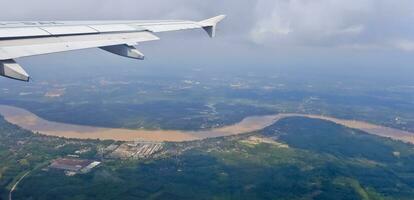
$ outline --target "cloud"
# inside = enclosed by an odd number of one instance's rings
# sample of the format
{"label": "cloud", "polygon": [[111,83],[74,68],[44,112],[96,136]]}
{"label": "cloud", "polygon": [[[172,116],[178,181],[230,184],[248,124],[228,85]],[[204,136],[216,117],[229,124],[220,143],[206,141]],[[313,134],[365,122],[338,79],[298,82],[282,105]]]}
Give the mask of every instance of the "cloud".
{"label": "cloud", "polygon": [[414,41],[412,40],[396,40],[391,43],[391,46],[393,46],[398,49],[405,51],[414,51]]}
{"label": "cloud", "polygon": [[279,43],[287,43],[299,45],[312,45],[319,44],[323,45],[337,42],[336,38],[341,40],[346,39],[351,39],[356,36],[361,35],[365,29],[365,18],[371,11],[373,4],[370,0],[347,1],[339,0],[320,0],[316,1],[308,0],[279,0],[272,3],[265,1],[259,1],[257,5],[256,10],[258,20],[255,27],[251,31],[251,36],[254,41],[259,43],[272,41]]}
{"label": "cloud", "polygon": [[[413,28],[409,28],[408,23],[412,23],[414,19],[414,1],[404,0],[394,0],[392,1],[382,0],[278,0],[274,1],[262,0],[258,0],[255,10],[256,21],[249,34],[250,39],[257,44],[266,45],[300,46],[317,47],[321,46],[330,47],[356,46],[360,47],[389,46],[386,42],[394,38],[403,38],[408,36],[413,39],[414,33]],[[400,42],[394,46],[400,49],[411,49],[411,45],[406,42]]]}
{"label": "cloud", "polygon": [[360,24],[361,25],[352,25],[343,29],[336,30],[331,34],[336,35],[349,35],[349,36],[353,35],[357,35],[362,34],[365,29],[365,26]]}

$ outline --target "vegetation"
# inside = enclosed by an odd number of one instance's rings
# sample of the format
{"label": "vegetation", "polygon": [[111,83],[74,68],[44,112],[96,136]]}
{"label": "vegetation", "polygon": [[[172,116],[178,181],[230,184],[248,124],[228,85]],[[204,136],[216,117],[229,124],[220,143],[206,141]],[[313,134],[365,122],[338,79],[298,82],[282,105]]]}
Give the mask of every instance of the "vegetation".
{"label": "vegetation", "polygon": [[[68,140],[42,136],[22,129],[14,125],[7,123],[1,116],[0,121],[0,199],[8,199],[8,193],[14,183],[24,174],[29,171],[38,170],[47,165],[51,159],[68,155],[81,148],[90,148],[95,147],[99,143],[103,143],[105,142],[91,141]],[[88,157],[97,156],[96,151],[82,156]]]}
{"label": "vegetation", "polygon": [[[373,200],[382,199],[414,199],[414,149],[412,145],[370,135],[360,131],[346,128],[332,123],[320,120],[295,117],[284,119],[259,132],[233,137],[210,139],[202,141],[179,143],[169,143],[166,147],[170,153],[158,159],[132,161],[106,160],[102,166],[90,173],[67,177],[62,172],[35,170],[21,182],[14,194],[14,199],[216,199],[353,199]],[[38,163],[74,150],[51,151],[52,147],[58,143],[58,138],[50,141],[44,141],[43,150],[21,148],[18,152],[34,151],[43,158],[31,163]],[[277,143],[253,143],[247,142],[250,136],[270,138],[276,139]],[[11,177],[16,176],[29,168],[18,168]],[[2,195],[7,191],[4,175],[1,179],[3,184]],[[94,140],[82,145],[101,145]],[[25,137],[40,137],[25,133],[20,133]],[[23,131],[13,126],[8,131]],[[16,166],[24,165],[26,162],[14,162]],[[7,147],[3,145],[3,151],[8,152]],[[2,166],[11,165],[1,162]],[[279,143],[288,144],[288,148]],[[175,154],[170,152],[180,152]]]}
{"label": "vegetation", "polygon": [[[0,99],[0,103],[18,106],[29,110],[46,119],[52,119],[52,121],[62,122],[83,125],[90,125],[104,127],[118,127],[134,129],[144,128],[149,129],[188,130],[197,130],[222,126],[239,122],[248,116],[274,114],[274,112],[253,106],[243,105],[218,104],[211,108],[201,103],[177,102],[160,101],[135,104],[120,104],[96,102],[79,105],[65,105],[60,102],[50,103],[36,103],[21,101],[8,102]],[[210,110],[214,109],[214,113]]]}

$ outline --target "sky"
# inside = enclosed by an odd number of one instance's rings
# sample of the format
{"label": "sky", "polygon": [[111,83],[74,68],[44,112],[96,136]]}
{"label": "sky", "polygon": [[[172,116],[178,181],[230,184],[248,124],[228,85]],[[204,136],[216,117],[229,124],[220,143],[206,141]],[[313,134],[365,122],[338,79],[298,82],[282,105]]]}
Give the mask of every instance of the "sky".
{"label": "sky", "polygon": [[[218,37],[212,40],[203,35],[202,31],[191,31],[159,34],[163,40],[140,45],[141,50],[147,55],[148,61],[143,61],[142,66],[178,65],[220,68],[240,68],[248,70],[259,68],[276,68],[291,67],[306,70],[325,70],[334,72],[362,70],[367,73],[374,72],[381,72],[385,73],[398,71],[405,75],[414,72],[412,65],[414,58],[414,1],[410,0],[243,0],[135,0],[73,0],[67,1],[45,0],[17,0],[9,1],[3,0],[0,15],[1,21],[10,21],[23,20],[27,21],[46,20],[127,20],[150,19],[181,19],[200,20],[221,14],[228,16],[218,29]],[[130,61],[112,56],[106,57],[104,53],[97,50],[79,52],[23,59],[22,62],[31,65],[65,65],[64,60],[79,57],[78,65],[95,63],[99,65],[136,65],[135,61]]]}

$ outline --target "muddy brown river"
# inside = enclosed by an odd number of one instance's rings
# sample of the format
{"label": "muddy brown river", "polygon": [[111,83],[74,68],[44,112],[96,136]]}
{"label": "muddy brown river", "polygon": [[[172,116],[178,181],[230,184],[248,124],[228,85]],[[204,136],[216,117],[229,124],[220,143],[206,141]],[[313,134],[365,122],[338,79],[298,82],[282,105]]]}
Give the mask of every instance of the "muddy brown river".
{"label": "muddy brown river", "polygon": [[227,136],[240,134],[260,130],[274,123],[283,118],[296,116],[320,119],[329,121],[351,128],[359,129],[371,134],[411,143],[414,144],[414,133],[372,124],[360,121],[346,120],[317,115],[289,114],[280,114],[261,116],[248,117],[236,124],[227,126],[220,128],[198,131],[161,130],[139,130],[116,128],[107,128],[88,126],[70,124],[54,122],[43,119],[24,109],[10,106],[0,105],[0,114],[9,122],[23,128],[40,134],[67,138],[86,139],[98,139],[105,140],[107,139],[121,141],[134,141],[138,140],[151,141],[167,141],[176,142],[198,140],[208,138]]}

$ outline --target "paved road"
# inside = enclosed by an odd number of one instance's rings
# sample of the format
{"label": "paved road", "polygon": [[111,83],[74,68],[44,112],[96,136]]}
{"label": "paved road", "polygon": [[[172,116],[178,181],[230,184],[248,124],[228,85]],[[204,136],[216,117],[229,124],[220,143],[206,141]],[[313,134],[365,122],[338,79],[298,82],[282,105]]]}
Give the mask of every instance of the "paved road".
{"label": "paved road", "polygon": [[13,191],[17,188],[18,184],[32,171],[28,171],[30,172],[27,172],[21,177],[20,178],[13,186],[10,191],[9,194],[9,200],[12,200],[12,195]]}

